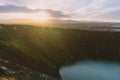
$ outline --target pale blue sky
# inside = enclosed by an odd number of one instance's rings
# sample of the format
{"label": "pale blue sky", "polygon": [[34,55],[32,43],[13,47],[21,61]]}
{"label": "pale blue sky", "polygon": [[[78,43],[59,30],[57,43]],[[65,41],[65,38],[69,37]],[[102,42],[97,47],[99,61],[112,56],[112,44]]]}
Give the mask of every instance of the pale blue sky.
{"label": "pale blue sky", "polygon": [[[37,13],[41,12],[42,11],[47,13],[47,14],[49,13],[50,18],[55,19],[70,19],[74,20],[91,21],[120,21],[120,0],[0,0],[0,15],[1,19],[7,19],[20,18],[33,19],[33,16]],[[32,14],[32,18],[31,16]]]}

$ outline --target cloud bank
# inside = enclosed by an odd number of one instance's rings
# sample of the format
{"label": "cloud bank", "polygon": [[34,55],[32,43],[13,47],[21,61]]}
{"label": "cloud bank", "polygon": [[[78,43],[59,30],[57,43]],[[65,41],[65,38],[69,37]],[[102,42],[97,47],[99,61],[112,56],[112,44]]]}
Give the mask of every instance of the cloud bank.
{"label": "cloud bank", "polygon": [[65,14],[61,11],[49,9],[32,9],[25,7],[11,6],[12,5],[7,6],[9,5],[5,6],[0,6],[0,13],[9,13],[7,14],[12,13],[22,13],[29,14],[36,13],[43,12],[47,13],[49,17],[57,19],[62,18],[68,18],[72,17],[68,14]]}
{"label": "cloud bank", "polygon": [[[90,20],[107,21],[120,21],[119,12],[120,7],[119,3],[120,5],[120,0],[33,0],[35,1],[31,0],[0,0],[0,13],[12,13],[10,12],[14,13],[19,12],[19,13],[21,12],[26,14],[27,13],[33,13],[41,11],[43,11],[47,12],[51,14],[51,17],[58,18],[70,19],[79,20]],[[11,5],[13,6],[10,6]]]}

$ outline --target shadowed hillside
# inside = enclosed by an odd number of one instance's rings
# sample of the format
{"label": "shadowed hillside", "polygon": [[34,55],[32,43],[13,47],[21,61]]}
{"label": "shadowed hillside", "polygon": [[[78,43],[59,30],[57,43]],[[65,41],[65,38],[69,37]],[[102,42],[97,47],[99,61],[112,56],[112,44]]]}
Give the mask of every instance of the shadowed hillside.
{"label": "shadowed hillside", "polygon": [[11,62],[7,61],[3,59],[0,59],[0,80],[57,80],[55,79],[54,78],[44,74],[37,71],[35,71],[31,69],[25,67],[18,64],[14,64]]}
{"label": "shadowed hillside", "polygon": [[2,58],[17,64],[23,65],[30,68],[44,73],[52,76],[57,77],[59,76],[59,70],[62,66],[70,64],[75,62],[79,60],[95,59],[116,60],[120,60],[120,33],[118,32],[102,31],[98,31],[74,29],[51,28],[45,27],[26,26],[18,25],[0,25],[0,58]]}

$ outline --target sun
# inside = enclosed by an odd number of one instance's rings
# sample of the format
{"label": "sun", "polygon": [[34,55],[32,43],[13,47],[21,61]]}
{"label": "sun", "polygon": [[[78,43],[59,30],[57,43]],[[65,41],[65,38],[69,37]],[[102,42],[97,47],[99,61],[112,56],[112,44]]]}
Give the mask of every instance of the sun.
{"label": "sun", "polygon": [[44,12],[41,12],[34,14],[33,18],[37,20],[44,21],[50,19],[49,14]]}

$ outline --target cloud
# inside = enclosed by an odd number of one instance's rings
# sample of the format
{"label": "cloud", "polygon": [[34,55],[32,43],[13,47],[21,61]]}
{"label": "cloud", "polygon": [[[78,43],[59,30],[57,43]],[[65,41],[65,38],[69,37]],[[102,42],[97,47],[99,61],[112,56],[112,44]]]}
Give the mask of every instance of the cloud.
{"label": "cloud", "polygon": [[23,3],[25,2],[18,0],[0,0],[0,3],[4,3],[4,5],[8,5],[21,6],[25,6]]}
{"label": "cloud", "polygon": [[78,10],[74,11],[74,13],[73,13],[75,18],[77,18],[79,20],[83,20],[92,21],[90,20],[97,21],[120,21],[119,12],[120,14],[120,7],[119,3],[120,5],[120,0],[92,0],[89,4],[83,7]]}
{"label": "cloud", "polygon": [[7,5],[23,6],[28,7],[34,9],[47,9],[58,10],[68,12],[72,12],[78,9],[80,9],[80,8],[85,6],[89,4],[92,0],[49,0],[51,1],[47,0],[0,0],[1,2]]}
{"label": "cloud", "polygon": [[17,13],[16,16],[18,13],[22,13],[22,15],[26,14],[30,15],[29,14],[39,13],[40,12],[44,12],[48,14],[48,16],[52,18],[53,19],[65,18],[69,18],[72,17],[68,14],[66,14],[61,11],[49,9],[32,9],[25,7],[12,6],[10,5],[11,6],[6,5],[8,6],[3,5],[5,6],[0,6],[0,13],[8,13],[8,15],[11,15],[9,13]]}
{"label": "cloud", "polygon": [[47,13],[48,13],[50,17],[57,18],[71,18],[71,15],[69,14],[65,14],[62,12],[57,10],[45,9],[46,10],[42,10]]}
{"label": "cloud", "polygon": [[[50,18],[51,17],[58,18],[70,18],[76,20],[94,20],[92,19],[96,20],[100,20],[103,21],[103,19],[108,21],[108,20],[113,18],[113,22],[116,18],[117,21],[119,19],[119,15],[116,13],[120,11],[115,9],[120,8],[120,0],[49,0],[51,1],[47,0],[46,1],[44,0],[0,0],[0,13],[17,13],[15,12],[24,13],[36,13],[41,11],[45,11],[45,12],[49,13]],[[114,12],[112,12],[112,10],[117,10]],[[9,6],[9,5],[13,5],[14,6]],[[107,16],[104,16],[105,14]],[[103,15],[104,17],[102,18]],[[99,17],[100,15],[101,17]]]}
{"label": "cloud", "polygon": [[21,7],[13,6],[9,5],[11,6],[0,6],[0,13],[14,13],[18,12],[21,13],[19,12],[24,13],[37,12],[40,10],[33,10],[25,7]]}
{"label": "cloud", "polygon": [[119,9],[114,8],[116,9],[112,8],[114,9],[105,10],[95,14],[93,14],[88,18],[92,18],[100,20],[111,21],[120,21],[120,17],[119,14],[120,16],[119,12],[120,14],[120,9],[118,8]]}

